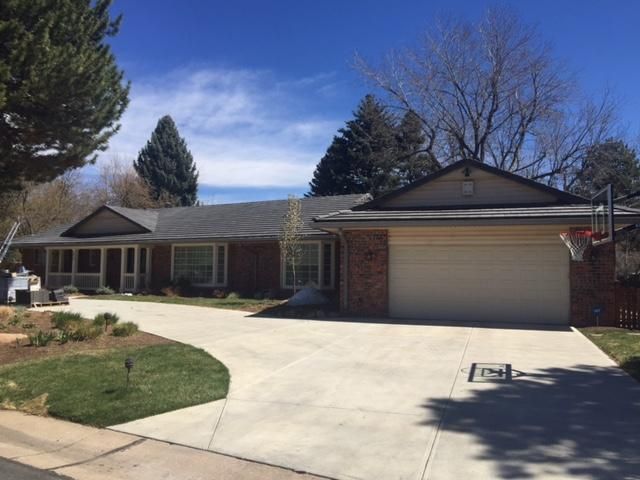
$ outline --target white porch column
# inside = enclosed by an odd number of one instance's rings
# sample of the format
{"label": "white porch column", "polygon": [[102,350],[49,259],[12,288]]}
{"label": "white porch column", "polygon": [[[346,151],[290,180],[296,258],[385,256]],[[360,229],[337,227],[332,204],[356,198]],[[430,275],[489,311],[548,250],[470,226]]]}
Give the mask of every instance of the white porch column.
{"label": "white porch column", "polygon": [[72,252],[72,268],[71,281],[71,285],[77,286],[76,285],[76,276],[78,264],[78,249],[73,247]]}
{"label": "white porch column", "polygon": [[124,292],[125,286],[125,276],[126,268],[127,252],[127,248],[121,247],[121,262],[120,283],[120,292]]}
{"label": "white porch column", "polygon": [[140,258],[140,248],[137,244],[134,248],[134,291],[137,292],[139,288]]}
{"label": "white porch column", "polygon": [[100,248],[100,269],[99,286],[102,287],[106,286],[106,248]]}

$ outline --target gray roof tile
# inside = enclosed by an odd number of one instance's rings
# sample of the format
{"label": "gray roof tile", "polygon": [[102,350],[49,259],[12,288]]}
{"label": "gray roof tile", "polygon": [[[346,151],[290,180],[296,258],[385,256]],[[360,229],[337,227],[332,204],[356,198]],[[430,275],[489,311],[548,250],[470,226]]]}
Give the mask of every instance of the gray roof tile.
{"label": "gray roof tile", "polygon": [[[281,232],[282,219],[287,210],[288,200],[268,201],[148,210],[127,209],[119,207],[108,207],[153,231],[146,233],[76,238],[60,236],[72,225],[59,226],[47,232],[15,239],[13,245],[19,247],[42,245],[95,244],[158,243],[166,242],[243,239],[277,239]],[[304,223],[303,236],[321,236],[329,234],[312,227],[312,218],[351,208],[371,198],[367,195],[358,194],[326,197],[301,198]]]}

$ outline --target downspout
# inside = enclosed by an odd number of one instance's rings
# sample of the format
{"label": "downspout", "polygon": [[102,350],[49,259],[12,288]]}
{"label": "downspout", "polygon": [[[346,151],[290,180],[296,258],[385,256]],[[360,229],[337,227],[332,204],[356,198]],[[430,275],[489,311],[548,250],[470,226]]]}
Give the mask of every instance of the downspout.
{"label": "downspout", "polygon": [[340,244],[344,252],[343,260],[341,263],[342,269],[342,273],[341,277],[342,281],[342,307],[343,311],[346,311],[348,307],[348,270],[349,252],[345,236],[342,228],[338,228],[338,236],[340,240]]}

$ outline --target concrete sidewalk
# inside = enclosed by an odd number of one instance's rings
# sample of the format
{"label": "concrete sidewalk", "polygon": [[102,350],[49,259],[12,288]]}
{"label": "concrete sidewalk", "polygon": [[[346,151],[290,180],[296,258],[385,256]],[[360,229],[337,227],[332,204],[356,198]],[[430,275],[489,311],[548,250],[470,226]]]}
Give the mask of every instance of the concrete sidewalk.
{"label": "concrete sidewalk", "polygon": [[224,480],[319,480],[320,477],[296,473],[292,471],[186,447],[103,429],[93,428],[55,419],[32,416],[12,411],[0,411],[0,457],[79,480],[116,480],[120,479],[153,480],[165,478],[179,478],[183,480],[209,479]]}

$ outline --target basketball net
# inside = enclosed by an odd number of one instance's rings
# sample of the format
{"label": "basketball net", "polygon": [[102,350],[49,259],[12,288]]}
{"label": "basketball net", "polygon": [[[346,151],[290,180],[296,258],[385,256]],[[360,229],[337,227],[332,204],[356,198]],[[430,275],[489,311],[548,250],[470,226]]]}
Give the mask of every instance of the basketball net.
{"label": "basketball net", "polygon": [[577,261],[583,261],[583,254],[592,242],[592,232],[588,230],[579,230],[581,231],[564,232],[560,233],[560,237],[569,249],[570,251],[572,260]]}

